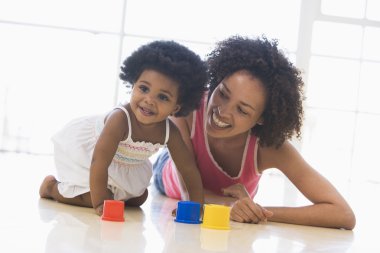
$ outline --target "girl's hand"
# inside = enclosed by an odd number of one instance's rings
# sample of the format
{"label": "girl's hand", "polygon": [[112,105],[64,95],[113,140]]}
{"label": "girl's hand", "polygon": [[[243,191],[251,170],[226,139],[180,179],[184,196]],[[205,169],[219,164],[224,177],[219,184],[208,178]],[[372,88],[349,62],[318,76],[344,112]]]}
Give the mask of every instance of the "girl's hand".
{"label": "girl's hand", "polygon": [[247,191],[244,185],[239,183],[237,183],[221,190],[225,196],[235,197],[234,198],[240,199],[247,198],[247,197],[250,198],[250,196]]}
{"label": "girl's hand", "polygon": [[270,211],[262,207],[258,204],[253,202],[254,201],[249,198],[251,197],[243,197],[245,198],[238,199],[234,204],[231,209],[231,214],[230,219],[234,221],[245,223],[254,223],[256,224],[262,221],[266,222],[269,217],[273,216],[273,212]]}
{"label": "girl's hand", "polygon": [[95,208],[95,212],[100,216],[102,216],[103,212],[103,204],[100,205]]}

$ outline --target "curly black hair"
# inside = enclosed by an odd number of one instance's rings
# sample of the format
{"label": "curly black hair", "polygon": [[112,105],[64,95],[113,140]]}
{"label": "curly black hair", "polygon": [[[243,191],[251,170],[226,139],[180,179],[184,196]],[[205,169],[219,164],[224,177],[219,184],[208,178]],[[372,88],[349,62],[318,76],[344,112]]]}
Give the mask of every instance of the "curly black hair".
{"label": "curly black hair", "polygon": [[228,77],[237,71],[242,70],[248,71],[251,75],[261,80],[267,93],[266,103],[263,115],[263,125],[256,124],[251,130],[251,133],[259,137],[260,145],[265,146],[275,146],[277,149],[285,140],[290,139],[295,135],[300,139],[301,137],[301,130],[304,113],[303,109],[304,93],[303,91],[304,83],[301,76],[301,72],[293,65],[277,47],[278,43],[277,40],[269,40],[264,36],[253,38],[238,36],[232,36],[218,43],[216,47],[207,57],[208,71],[210,80],[209,85],[209,96],[224,78]]}
{"label": "curly black hair", "polygon": [[186,47],[176,42],[172,41],[159,40],[147,44],[140,47],[124,60],[119,77],[124,81],[132,85],[136,82],[143,71],[148,69],[157,71],[165,75],[179,84],[179,95],[177,103],[182,107],[174,116],[178,117],[187,115],[192,111],[199,108],[201,99],[204,93],[207,89],[207,74],[206,65],[197,54],[190,50]]}

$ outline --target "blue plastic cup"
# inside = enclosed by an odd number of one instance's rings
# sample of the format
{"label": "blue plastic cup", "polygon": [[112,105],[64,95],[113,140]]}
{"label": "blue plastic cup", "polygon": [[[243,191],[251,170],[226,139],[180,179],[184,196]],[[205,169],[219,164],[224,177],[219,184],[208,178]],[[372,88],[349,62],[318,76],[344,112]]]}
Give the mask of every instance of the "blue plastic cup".
{"label": "blue plastic cup", "polygon": [[177,222],[191,224],[201,224],[200,217],[201,204],[197,202],[187,201],[179,201],[178,204],[177,208],[175,221]]}

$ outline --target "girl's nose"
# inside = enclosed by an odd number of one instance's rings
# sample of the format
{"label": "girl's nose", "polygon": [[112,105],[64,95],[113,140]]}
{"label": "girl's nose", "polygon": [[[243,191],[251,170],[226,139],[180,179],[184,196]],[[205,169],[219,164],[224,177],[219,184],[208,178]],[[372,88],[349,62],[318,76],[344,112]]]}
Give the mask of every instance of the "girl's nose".
{"label": "girl's nose", "polygon": [[144,100],[145,103],[149,105],[153,105],[153,98],[149,95],[147,95]]}

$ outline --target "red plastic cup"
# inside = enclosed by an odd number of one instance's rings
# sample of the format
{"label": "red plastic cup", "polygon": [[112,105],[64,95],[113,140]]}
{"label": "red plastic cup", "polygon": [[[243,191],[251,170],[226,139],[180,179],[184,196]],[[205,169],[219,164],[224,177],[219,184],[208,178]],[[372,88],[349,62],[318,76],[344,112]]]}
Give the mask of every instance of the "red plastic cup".
{"label": "red plastic cup", "polygon": [[114,221],[121,222],[125,221],[124,216],[124,203],[123,201],[113,200],[106,200],[104,201],[103,210],[103,214],[101,218],[103,220],[110,221]]}

